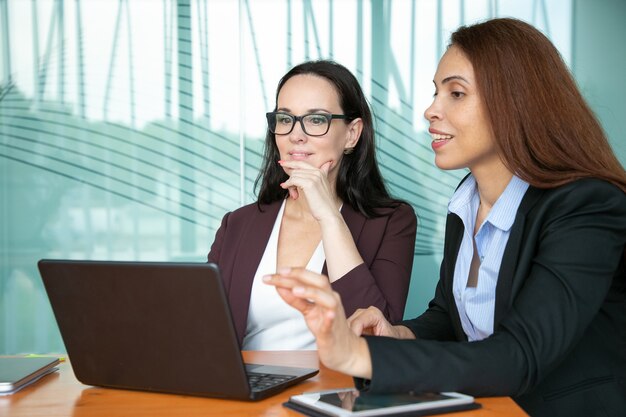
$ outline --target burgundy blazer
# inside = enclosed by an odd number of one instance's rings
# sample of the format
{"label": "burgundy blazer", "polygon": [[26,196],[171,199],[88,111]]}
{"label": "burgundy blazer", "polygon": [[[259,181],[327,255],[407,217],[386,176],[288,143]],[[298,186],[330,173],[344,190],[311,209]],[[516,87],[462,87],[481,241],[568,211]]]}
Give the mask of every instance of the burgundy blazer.
{"label": "burgundy blazer", "polygon": [[[333,289],[340,294],[346,314],[351,315],[356,309],[377,306],[391,322],[402,320],[409,287],[412,267],[417,223],[412,207],[402,203],[398,207],[381,210],[382,216],[368,219],[345,203],[341,213],[352,235],[364,263],[356,267],[332,284]],[[208,256],[208,261],[219,265],[240,344],[242,344],[246,329],[248,312],[253,279],[266,247],[282,202],[277,202],[259,207],[256,202],[225,214]],[[322,273],[327,274],[327,268],[325,263]]]}

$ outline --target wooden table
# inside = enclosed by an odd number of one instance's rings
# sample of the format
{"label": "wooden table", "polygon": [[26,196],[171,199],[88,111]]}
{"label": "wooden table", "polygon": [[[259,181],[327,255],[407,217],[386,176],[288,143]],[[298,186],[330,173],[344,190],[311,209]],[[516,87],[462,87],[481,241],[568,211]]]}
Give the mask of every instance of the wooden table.
{"label": "wooden table", "polygon": [[[77,381],[69,363],[65,362],[59,366],[59,372],[49,375],[13,395],[0,396],[0,416],[20,417],[24,416],[33,417],[39,416],[52,417],[56,416],[91,417],[140,416],[150,417],[161,416],[248,416],[298,417],[302,415],[281,406],[290,396],[306,391],[315,391],[353,386],[352,378],[319,365],[316,351],[301,351],[297,352],[243,352],[246,362],[276,364],[309,367],[320,367],[320,373],[315,377],[294,386],[280,394],[265,400],[257,402],[236,401],[166,394],[99,388],[84,385]],[[506,417],[527,416],[510,398],[506,397],[478,398],[483,407],[479,410],[449,414],[445,416],[474,417],[508,416]]]}

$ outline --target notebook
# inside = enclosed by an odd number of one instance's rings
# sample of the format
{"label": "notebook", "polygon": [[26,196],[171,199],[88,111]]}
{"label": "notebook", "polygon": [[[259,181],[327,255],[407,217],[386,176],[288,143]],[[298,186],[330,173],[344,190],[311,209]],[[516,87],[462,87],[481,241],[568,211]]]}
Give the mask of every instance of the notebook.
{"label": "notebook", "polygon": [[39,260],[38,267],[74,372],[78,380],[87,385],[246,400],[259,400],[277,393],[289,386],[317,374],[319,370],[258,364],[244,364],[229,307],[217,266],[205,263],[132,262],[56,260]]}
{"label": "notebook", "polygon": [[60,364],[58,357],[0,357],[0,395],[7,395],[12,394],[42,378],[44,376],[57,370],[56,365]]}

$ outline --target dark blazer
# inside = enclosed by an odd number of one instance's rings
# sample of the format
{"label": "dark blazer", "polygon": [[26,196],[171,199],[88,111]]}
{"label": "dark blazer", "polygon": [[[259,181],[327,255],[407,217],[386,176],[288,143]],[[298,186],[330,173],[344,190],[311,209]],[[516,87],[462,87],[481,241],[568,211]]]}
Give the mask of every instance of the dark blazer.
{"label": "dark blazer", "polygon": [[[411,206],[402,203],[395,208],[381,210],[383,216],[368,219],[345,203],[341,212],[364,262],[333,283],[332,288],[340,294],[346,314],[351,314],[358,308],[364,308],[373,305],[381,309],[390,320],[399,321],[403,316],[411,276],[416,232],[416,216]],[[267,205],[262,205],[260,210],[256,203],[245,206],[224,216],[207,259],[219,265],[239,340],[241,345],[245,332],[253,279],[264,252],[282,202],[280,201]],[[326,263],[322,273],[327,274]]]}
{"label": "dark blazer", "polygon": [[467,342],[452,293],[453,273],[464,227],[459,217],[449,213],[447,220],[443,261],[435,295],[426,312],[417,319],[403,322],[419,339],[399,341],[387,338],[367,337],[373,368],[372,381],[357,380],[357,385],[373,392],[404,391],[459,391],[479,396],[510,396],[532,416],[626,416],[626,194],[608,182],[586,178],[554,189],[545,190],[530,187],[521,202],[503,257],[496,290],[494,328],[493,335],[483,341]]}

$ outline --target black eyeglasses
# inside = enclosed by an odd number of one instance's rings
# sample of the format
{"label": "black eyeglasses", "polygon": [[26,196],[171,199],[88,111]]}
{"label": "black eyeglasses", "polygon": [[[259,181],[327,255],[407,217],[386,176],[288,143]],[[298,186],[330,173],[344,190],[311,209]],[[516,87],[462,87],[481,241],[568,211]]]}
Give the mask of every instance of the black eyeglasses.
{"label": "black eyeglasses", "polygon": [[270,132],[277,135],[285,135],[291,133],[297,121],[299,121],[304,133],[310,136],[324,136],[329,130],[332,119],[347,119],[346,115],[319,113],[314,113],[297,116],[283,112],[268,112],[266,115]]}

